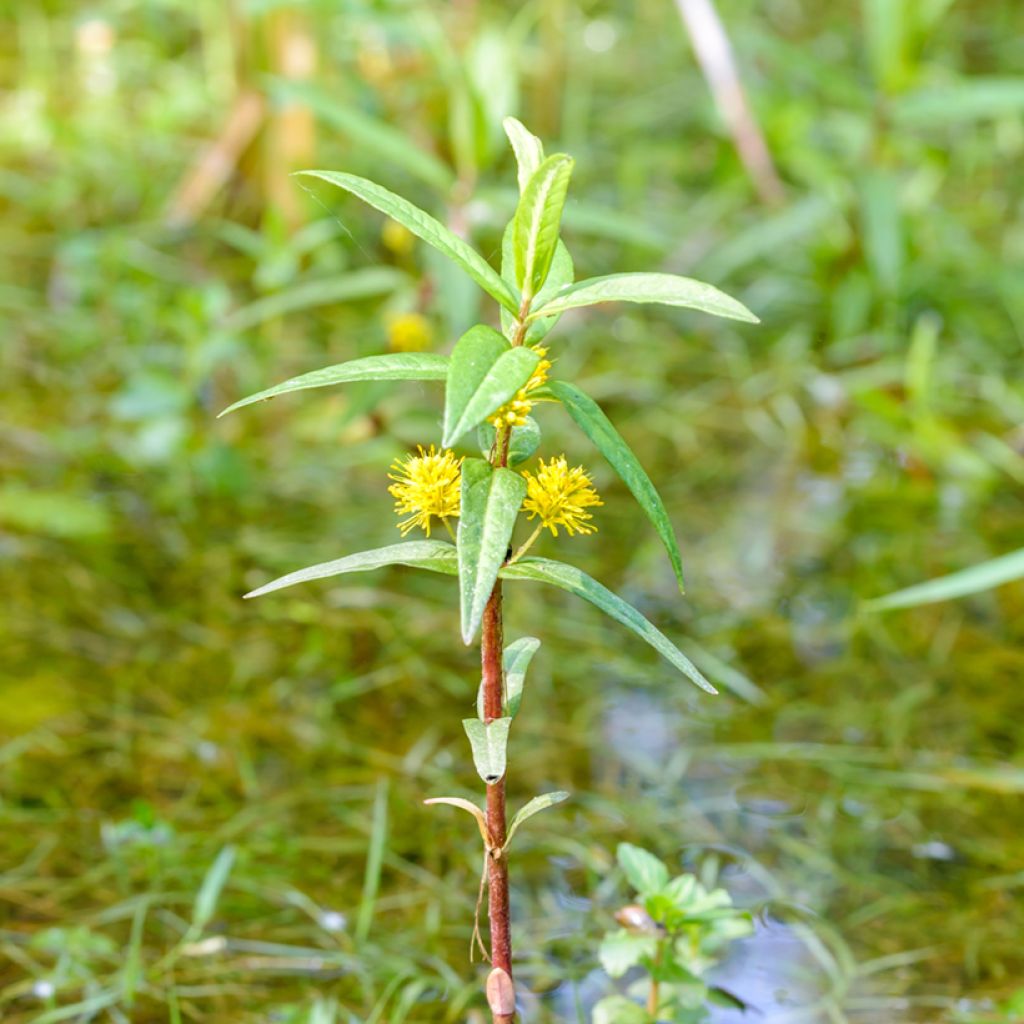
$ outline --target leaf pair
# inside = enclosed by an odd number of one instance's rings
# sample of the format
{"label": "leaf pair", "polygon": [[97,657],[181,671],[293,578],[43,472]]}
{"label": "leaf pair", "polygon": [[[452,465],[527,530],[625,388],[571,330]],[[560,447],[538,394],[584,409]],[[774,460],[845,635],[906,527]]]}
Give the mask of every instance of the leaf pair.
{"label": "leaf pair", "polygon": [[[697,686],[709,693],[717,692],[685,655],[636,609],[579,569],[554,560],[531,557],[501,568],[498,575],[506,579],[523,579],[549,583],[588,601],[625,626],[655,649]],[[458,556],[456,548],[447,542],[429,540],[401,543],[305,568],[276,579],[245,595],[249,598],[263,595],[297,583],[348,573],[366,571],[388,565],[399,564],[454,576],[458,575]]]}
{"label": "leaf pair", "polygon": [[526,637],[509,644],[503,652],[503,717],[485,722],[483,684],[479,687],[477,699],[478,719],[463,719],[463,726],[470,743],[475,767],[481,779],[489,786],[504,777],[506,762],[506,751],[511,724],[520,707],[527,668],[541,642],[535,638]]}
{"label": "leaf pair", "polygon": [[442,446],[451,447],[469,431],[477,427],[512,398],[527,382],[539,363],[541,357],[530,348],[513,346],[500,334],[488,326],[478,325],[466,332],[454,346],[447,372]]}

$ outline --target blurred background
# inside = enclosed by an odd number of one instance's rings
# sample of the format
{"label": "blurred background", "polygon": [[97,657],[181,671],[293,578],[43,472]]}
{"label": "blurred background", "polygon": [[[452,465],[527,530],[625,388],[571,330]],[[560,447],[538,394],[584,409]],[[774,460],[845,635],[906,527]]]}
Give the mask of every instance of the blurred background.
{"label": "blurred background", "polygon": [[[1014,1021],[1024,980],[1024,647],[1024,587],[1019,582],[930,606],[870,614],[861,602],[1024,546],[1024,12],[1018,0],[682,0],[495,2],[8,0],[0,46],[0,252],[0,586],[0,1016],[9,1021],[480,1021],[479,969],[466,963],[480,863],[472,822],[422,798],[478,792],[459,719],[472,712],[478,666],[458,640],[453,581],[396,569],[242,603],[243,591],[294,568],[398,540],[385,475],[393,457],[436,438],[441,393],[430,385],[355,386],[280,399],[216,421],[225,404],[301,371],[390,349],[444,350],[482,311],[472,284],[402,230],[341,193],[288,177],[301,166],[353,170],[411,197],[493,257],[516,198],[515,169],[499,123],[510,112],[577,164],[563,231],[581,277],[621,270],[669,270],[712,281],[762,317],[756,328],[675,310],[623,307],[566,316],[551,339],[556,374],[576,378],[604,405],[659,485],[682,543],[689,593],[681,600],[658,540],[622,485],[555,409],[539,408],[548,448],[590,466],[603,497],[598,536],[543,545],[631,599],[695,659],[723,692],[709,699],[594,610],[557,592],[518,586],[507,600],[510,634],[543,637],[511,748],[510,801],[561,788],[574,797],[525,827],[514,865],[515,938],[527,1020],[581,1021],[610,984],[596,964],[596,941],[625,893],[612,867],[615,844],[626,839],[724,883],[760,922],[724,968],[723,981],[757,1009],[715,1021]],[[728,53],[746,91],[737,103]]]}

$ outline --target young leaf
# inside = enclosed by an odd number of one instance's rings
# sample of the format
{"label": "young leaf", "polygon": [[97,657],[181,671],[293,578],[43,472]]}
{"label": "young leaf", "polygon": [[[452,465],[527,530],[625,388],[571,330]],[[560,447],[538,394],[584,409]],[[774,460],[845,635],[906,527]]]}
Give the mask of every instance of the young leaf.
{"label": "young leaf", "polygon": [[502,123],[516,158],[518,171],[518,182],[520,193],[524,191],[532,175],[544,160],[543,144],[541,140],[528,131],[522,123],[513,117],[506,117]]}
{"label": "young leaf", "polygon": [[[505,647],[503,655],[504,691],[506,703],[504,711],[510,717],[514,717],[518,712],[521,702],[526,673],[533,656],[540,647],[540,641],[532,637],[525,637],[511,643]],[[484,720],[483,686],[481,682],[477,697],[477,709],[479,719]]]}
{"label": "young leaf", "polygon": [[539,796],[532,799],[518,811],[512,820],[507,832],[505,846],[507,848],[519,826],[528,819],[541,811],[566,800],[571,795],[565,791],[557,791]]}
{"label": "young leaf", "polygon": [[387,381],[394,380],[437,381],[447,379],[448,357],[433,353],[392,353],[352,360],[306,373],[249,396],[233,404],[219,413],[218,418],[243,407],[286,393],[342,383],[365,381]]}
{"label": "young leaf", "polygon": [[298,583],[350,573],[368,571],[390,565],[404,565],[454,576],[458,572],[456,548],[448,542],[426,540],[400,543],[373,550],[361,552],[332,561],[318,564],[293,572],[272,581],[246,594],[245,598],[257,597]]}
{"label": "young leaf", "polygon": [[513,221],[513,245],[516,279],[525,299],[531,299],[541,289],[547,278],[558,239],[562,212],[574,163],[567,155],[557,154],[544,161],[531,177],[520,199]]}
{"label": "young leaf", "polygon": [[629,843],[620,843],[617,849],[617,859],[630,885],[643,897],[653,895],[664,889],[669,884],[669,871],[665,864],[658,858],[644,849]]}
{"label": "young leaf", "polygon": [[534,655],[540,646],[540,641],[532,637],[525,637],[508,644],[503,653],[503,669],[505,676],[505,692],[508,704],[507,714],[512,717],[516,715],[520,707],[527,669]]}
{"label": "young leaf", "polygon": [[494,720],[486,724],[478,719],[464,719],[463,725],[471,745],[474,764],[479,776],[486,784],[491,785],[497,782],[504,776],[506,769],[506,754],[511,718],[506,717]]}
{"label": "young leaf", "polygon": [[485,460],[468,458],[463,463],[461,482],[461,505],[457,539],[460,591],[461,629],[464,642],[469,646],[477,631],[500,568],[506,557],[513,529],[526,492],[525,480],[517,473],[502,467],[494,468]]}
{"label": "young leaf", "polygon": [[464,810],[473,815],[477,822],[480,833],[486,848],[491,845],[484,812],[477,806],[468,800],[456,797],[440,797],[423,800],[425,805],[433,805],[442,804],[457,807]]}
{"label": "young leaf", "polygon": [[[547,279],[542,289],[534,297],[532,305],[539,306],[546,302],[562,289],[574,282],[574,266],[572,258],[565,244],[560,239],[557,243]],[[513,243],[514,222],[510,220],[503,235],[501,270],[502,277],[511,284],[515,284],[515,261]],[[527,327],[526,341],[532,344],[541,340],[558,321],[558,315],[532,320]],[[500,310],[502,332],[511,339],[517,318],[502,306]]]}
{"label": "young leaf", "polygon": [[[524,423],[511,429],[508,452],[508,466],[515,466],[530,459],[540,445],[541,437],[540,427],[532,417],[527,416]],[[488,457],[496,441],[497,431],[489,422],[483,422],[477,429],[477,442],[484,456]]]}
{"label": "young leaf", "polygon": [[576,386],[564,381],[551,381],[548,385],[549,392],[560,400],[573,419],[622,479],[654,526],[666,549],[681,592],[685,589],[680,552],[667,511],[654,485],[634,454],[597,403]]}
{"label": "young leaf", "polygon": [[320,179],[344,189],[393,219],[463,268],[476,283],[510,311],[518,312],[519,299],[515,292],[473,248],[430,215],[405,199],[367,179],[346,173],[318,170],[311,170],[298,173]]}
{"label": "young leaf", "polygon": [[[624,929],[606,934],[600,945],[598,953],[601,964],[610,977],[619,978],[640,962],[646,956],[651,958],[657,951],[657,937],[634,934]],[[619,1018],[609,1018],[618,1024]]]}
{"label": "young leaf", "polygon": [[609,302],[651,303],[695,309],[722,317],[756,323],[760,321],[743,304],[710,285],[681,276],[659,273],[624,273],[583,280],[564,289],[554,297],[531,311],[529,319],[558,314],[570,309]]}
{"label": "young leaf", "polygon": [[464,334],[456,344],[450,359],[446,385],[443,447],[449,447],[512,398],[526,383],[540,359],[536,352],[521,346],[513,349],[499,333],[483,325],[477,325]]}
{"label": "young leaf", "polygon": [[513,564],[503,567],[499,575],[504,578],[530,580],[549,583],[585,599],[624,625],[649,644],[701,689],[712,694],[718,693],[693,664],[651,623],[637,610],[592,578],[575,567],[551,559],[527,557]]}

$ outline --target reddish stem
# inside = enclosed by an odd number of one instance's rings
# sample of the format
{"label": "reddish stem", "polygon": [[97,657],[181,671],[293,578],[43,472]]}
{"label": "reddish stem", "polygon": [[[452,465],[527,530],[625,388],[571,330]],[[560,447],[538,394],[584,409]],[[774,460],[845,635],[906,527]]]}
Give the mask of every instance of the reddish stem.
{"label": "reddish stem", "polygon": [[[492,968],[501,968],[512,978],[512,956],[510,922],[508,869],[503,849],[506,839],[505,777],[486,787],[486,824],[496,855],[488,856],[488,917]],[[485,724],[503,716],[504,710],[502,584],[500,578],[495,584],[485,609],[481,626],[481,658],[484,720]],[[511,429],[506,426],[498,430],[492,462],[496,467],[507,467],[510,443]],[[528,301],[524,300],[519,312],[511,344],[515,347],[524,344],[527,328]],[[492,1024],[512,1024],[516,1015],[499,1013],[492,1010]]]}
{"label": "reddish stem", "polygon": [[[500,855],[488,857],[488,879],[489,891],[488,914],[492,965],[512,975],[508,875],[507,862],[501,851],[506,838],[505,782],[504,778],[486,787],[486,821],[491,840]],[[485,724],[503,715],[503,693],[502,652],[503,640],[501,581],[497,581],[483,615],[481,653]],[[509,1024],[514,1017],[494,1014],[493,1020],[498,1024]]]}

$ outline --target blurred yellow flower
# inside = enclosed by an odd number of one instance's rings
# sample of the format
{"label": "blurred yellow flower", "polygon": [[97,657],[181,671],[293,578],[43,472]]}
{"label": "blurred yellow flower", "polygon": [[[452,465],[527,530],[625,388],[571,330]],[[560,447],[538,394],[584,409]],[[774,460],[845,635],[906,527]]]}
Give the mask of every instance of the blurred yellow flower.
{"label": "blurred yellow flower", "polygon": [[425,350],[430,344],[433,338],[433,334],[430,321],[419,313],[409,312],[392,314],[387,317],[388,342],[391,350],[397,352],[417,352]]}
{"label": "blurred yellow flower", "polygon": [[570,469],[564,455],[551,459],[546,465],[541,458],[537,473],[523,472],[527,485],[527,496],[522,507],[530,519],[540,516],[540,527],[549,528],[553,536],[558,536],[557,526],[563,526],[570,535],[595,533],[597,528],[590,523],[592,516],[586,509],[603,505],[587,474],[581,466]]}
{"label": "blurred yellow flower", "polygon": [[396,515],[409,516],[397,525],[403,537],[416,527],[421,527],[430,536],[432,517],[439,518],[447,527],[449,518],[458,517],[460,507],[461,457],[456,457],[449,449],[438,453],[432,444],[428,452],[420,445],[417,454],[394,461],[388,478],[395,482],[388,489],[394,498]]}
{"label": "blurred yellow flower", "polygon": [[531,376],[523,388],[518,391],[515,397],[494,413],[488,420],[495,428],[502,426],[523,426],[534,404],[529,398],[530,394],[547,382],[552,363],[546,359],[547,349],[541,346],[536,346],[532,348],[541,358]]}
{"label": "blurred yellow flower", "polygon": [[385,247],[396,255],[403,256],[408,255],[413,249],[415,242],[415,237],[406,227],[389,217],[385,221],[381,230],[381,238]]}

